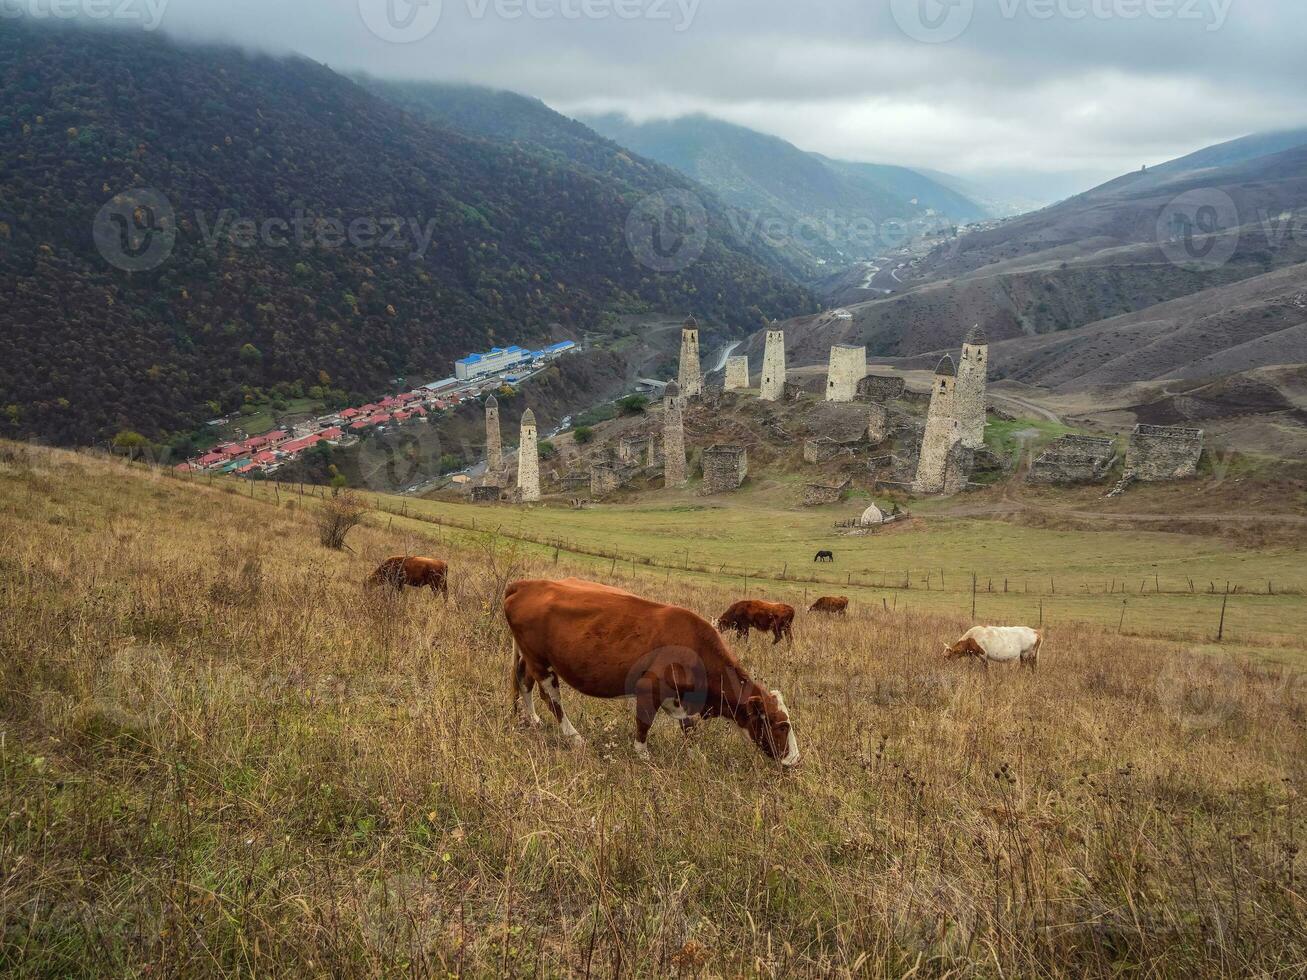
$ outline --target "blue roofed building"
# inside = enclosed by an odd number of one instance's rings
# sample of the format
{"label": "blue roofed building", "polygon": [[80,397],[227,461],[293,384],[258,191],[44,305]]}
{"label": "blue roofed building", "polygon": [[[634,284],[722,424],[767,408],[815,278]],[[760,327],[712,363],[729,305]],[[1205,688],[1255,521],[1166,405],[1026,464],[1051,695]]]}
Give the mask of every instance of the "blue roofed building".
{"label": "blue roofed building", "polygon": [[532,360],[532,353],[517,345],[504,348],[495,348],[485,353],[474,353],[455,362],[455,375],[458,380],[465,381],[500,372]]}

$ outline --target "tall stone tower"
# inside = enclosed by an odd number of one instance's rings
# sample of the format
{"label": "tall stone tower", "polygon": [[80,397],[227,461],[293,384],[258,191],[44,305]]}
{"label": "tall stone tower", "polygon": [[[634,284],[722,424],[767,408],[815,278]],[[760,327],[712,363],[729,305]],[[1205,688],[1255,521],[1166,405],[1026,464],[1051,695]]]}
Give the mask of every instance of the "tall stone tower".
{"label": "tall stone tower", "polygon": [[940,362],[936,370],[916,477],[912,489],[918,493],[940,493],[945,490],[950,454],[961,438],[961,429],[956,414],[956,375],[952,358],[946,355]]}
{"label": "tall stone tower", "polygon": [[853,402],[856,396],[858,383],[866,376],[866,346],[836,345],[831,348],[828,372],[828,381],[826,399],[832,402]]}
{"label": "tall stone tower", "polygon": [[967,334],[962,347],[961,362],[958,369],[955,397],[955,412],[960,424],[963,445],[971,449],[983,448],[986,422],[986,397],[988,350],[987,336],[978,324]]}
{"label": "tall stone tower", "polygon": [[767,401],[783,401],[786,379],[786,357],[784,331],[770,328],[767,332],[761,383],[760,399]]}
{"label": "tall stone tower", "polygon": [[681,396],[686,399],[702,395],[703,387],[700,358],[700,347],[699,328],[696,319],[691,315],[686,320],[683,326],[678,379]]}
{"label": "tall stone tower", "polygon": [[539,464],[538,430],[533,410],[527,409],[521,420],[518,467],[518,488],[522,502],[535,502],[541,499]]}
{"label": "tall stone tower", "polygon": [[668,384],[664,394],[664,418],[663,425],[665,480],[665,487],[683,487],[688,481],[685,445],[682,396],[678,384],[674,381]]}
{"label": "tall stone tower", "polygon": [[492,393],[485,402],[486,442],[486,454],[487,468],[484,482],[488,485],[497,485],[504,469],[501,429],[497,399]]}
{"label": "tall stone tower", "polygon": [[724,390],[730,391],[747,389],[749,385],[749,375],[748,358],[744,356],[734,356],[727,359],[725,371]]}

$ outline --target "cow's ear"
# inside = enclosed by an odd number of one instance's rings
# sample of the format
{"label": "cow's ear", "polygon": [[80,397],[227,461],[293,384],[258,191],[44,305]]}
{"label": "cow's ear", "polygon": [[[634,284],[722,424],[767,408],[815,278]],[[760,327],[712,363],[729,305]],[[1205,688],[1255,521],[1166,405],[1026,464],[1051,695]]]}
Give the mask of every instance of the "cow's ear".
{"label": "cow's ear", "polygon": [[749,698],[746,703],[746,709],[749,714],[753,716],[761,717],[765,715],[765,704],[763,698],[757,694]]}

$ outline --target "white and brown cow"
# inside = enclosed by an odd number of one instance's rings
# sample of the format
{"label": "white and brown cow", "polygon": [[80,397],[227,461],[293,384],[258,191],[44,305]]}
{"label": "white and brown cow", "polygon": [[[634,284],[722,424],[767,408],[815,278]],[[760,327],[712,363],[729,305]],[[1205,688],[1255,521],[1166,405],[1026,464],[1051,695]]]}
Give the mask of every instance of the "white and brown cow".
{"label": "white and brown cow", "polygon": [[687,731],[697,720],[720,716],[734,720],[766,755],[789,767],[799,762],[799,750],[786,705],[778,691],[769,691],[752,680],[711,624],[687,609],[661,604],[609,586],[575,579],[559,581],[533,580],[512,583],[505,592],[504,613],[515,640],[511,680],[513,703],[523,698],[528,723],[539,725],[531,690],[537,684],[566,736],[578,743],[582,741],[562,709],[560,680],[584,695],[597,698],[632,698],[635,704],[635,750],[647,759],[647,734],[659,710],[678,720]]}
{"label": "white and brown cow", "polygon": [[977,658],[987,669],[990,662],[1003,663],[1019,662],[1023,667],[1036,668],[1043,637],[1042,631],[1025,627],[976,626],[969,630],[954,644],[945,646],[945,654],[950,659],[966,657]]}

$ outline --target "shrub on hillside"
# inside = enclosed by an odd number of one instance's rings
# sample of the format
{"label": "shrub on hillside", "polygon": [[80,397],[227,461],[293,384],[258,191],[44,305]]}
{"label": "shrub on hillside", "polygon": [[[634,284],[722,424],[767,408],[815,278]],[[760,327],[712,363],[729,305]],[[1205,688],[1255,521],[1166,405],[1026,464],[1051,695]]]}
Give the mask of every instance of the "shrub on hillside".
{"label": "shrub on hillside", "polygon": [[361,524],[369,508],[363,498],[354,493],[346,492],[332,496],[324,502],[317,515],[317,522],[321,544],[334,550],[341,550],[344,546],[346,537],[350,531]]}

